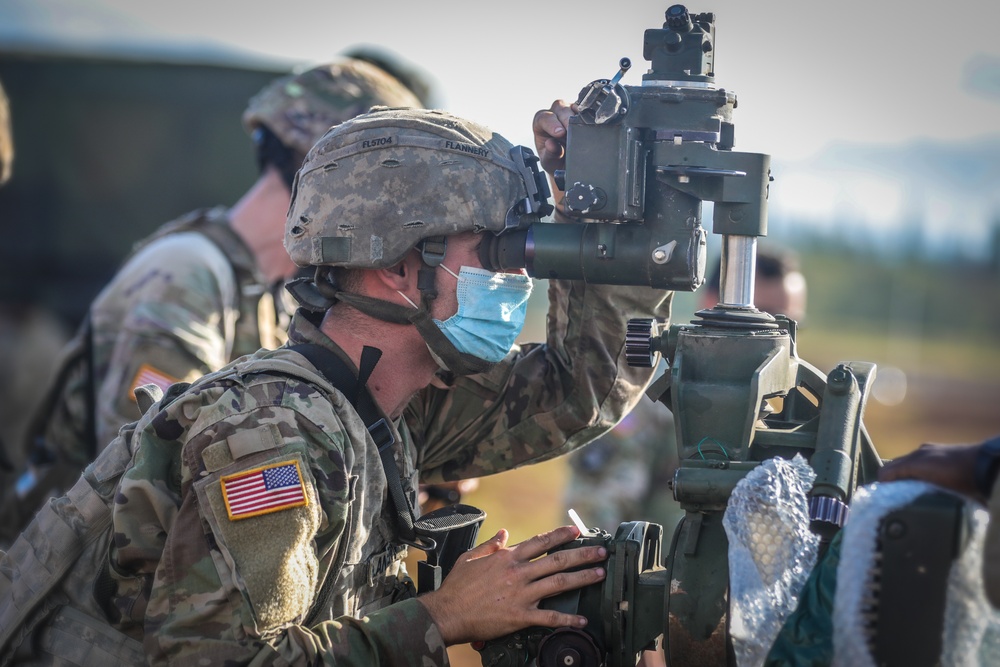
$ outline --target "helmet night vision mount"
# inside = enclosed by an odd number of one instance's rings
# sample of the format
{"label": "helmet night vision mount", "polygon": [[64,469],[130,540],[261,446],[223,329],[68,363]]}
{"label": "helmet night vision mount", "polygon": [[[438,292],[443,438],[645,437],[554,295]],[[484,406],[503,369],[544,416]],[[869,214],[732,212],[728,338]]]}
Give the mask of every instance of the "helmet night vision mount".
{"label": "helmet night vision mount", "polygon": [[722,236],[720,304],[697,313],[698,320],[663,331],[651,320],[631,320],[625,348],[630,365],[653,366],[661,353],[670,365],[646,393],[673,411],[680,465],[671,483],[674,496],[686,511],[664,560],[659,559],[661,526],[641,521],[622,523],[613,535],[593,528],[567,548],[599,542],[609,547],[606,580],[574,594],[544,600],[542,606],[586,615],[591,621],[585,629],[530,628],[480,645],[484,665],[580,666],[634,664],[637,651],[652,647],[662,633],[668,661],[673,667],[735,664],[729,629],[727,537],[721,523],[729,496],[739,480],[766,458],[804,456],[818,475],[809,496],[812,527],[826,544],[845,522],[855,486],[873,481],[881,462],[861,421],[875,364],[843,361],[827,376],[796,356],[796,322],[756,310],[753,303],[757,237],[766,236],[770,156],[733,151],[735,94],[715,85],[715,17],[712,13],[692,14],[681,4],[667,8],[664,27],[645,31],[643,57],[652,64],[639,87],[621,84],[632,63],[624,57],[614,78],[596,80],[582,89],[568,127],[565,170],[552,175],[564,195],[564,212],[573,222],[537,222],[484,239],[480,255],[485,267],[495,271],[525,267],[531,276],[693,291],[704,282],[707,237],[701,221],[702,201],[714,202],[713,232]]}

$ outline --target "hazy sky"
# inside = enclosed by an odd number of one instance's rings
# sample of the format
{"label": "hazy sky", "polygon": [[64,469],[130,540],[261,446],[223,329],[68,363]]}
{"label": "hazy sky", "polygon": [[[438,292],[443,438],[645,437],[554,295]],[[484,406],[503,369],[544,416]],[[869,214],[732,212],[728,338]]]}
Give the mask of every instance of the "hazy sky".
{"label": "hazy sky", "polygon": [[[687,5],[692,12],[713,11],[717,16],[717,83],[738,93],[737,148],[791,160],[809,156],[831,141],[846,140],[896,142],[914,137],[961,138],[1000,131],[1000,3],[993,0],[953,0],[947,4],[922,0],[840,0],[830,3],[805,0],[711,0]],[[645,63],[641,56],[643,30],[661,26],[668,1],[626,0],[612,3],[589,0],[507,0],[491,3],[462,0],[370,0],[366,2],[335,0],[288,0],[278,3],[249,3],[242,0],[176,0],[158,3],[110,0],[103,2],[164,30],[222,40],[264,52],[314,62],[324,60],[354,43],[372,43],[389,47],[427,69],[438,78],[450,109],[485,123],[520,142],[527,142],[531,114],[557,97],[575,98],[580,88],[593,79],[612,76],[622,55],[631,57],[635,66],[624,82],[639,86]]]}
{"label": "hazy sky", "polygon": [[[810,172],[809,158],[834,143],[851,142],[896,144],[924,137],[947,141],[1000,133],[1000,1],[858,0],[708,0],[687,5],[692,12],[715,11],[717,28],[716,83],[737,93],[736,150],[772,154],[774,164],[786,167],[771,192],[771,213],[829,214],[845,207],[870,222],[893,224],[915,198],[891,173],[831,174]],[[596,1],[508,0],[492,3],[463,0],[290,0],[256,4],[243,0],[173,0],[167,3],[124,0],[6,0],[43,16],[42,24],[82,33],[102,31],[86,16],[92,6],[112,10],[135,40],[150,32],[165,32],[185,40],[214,40],[303,63],[324,62],[352,45],[372,44],[390,48],[436,77],[447,109],[491,126],[516,143],[531,144],[530,118],[558,96],[572,101],[590,80],[612,76],[622,55],[632,58],[633,68],[622,82],[638,86],[648,65],[642,58],[643,31],[661,25],[668,2],[645,0]],[[983,212],[1000,205],[1000,196],[973,209],[942,190],[937,208],[929,195],[930,224],[945,229],[976,218],[981,235],[986,229]]]}

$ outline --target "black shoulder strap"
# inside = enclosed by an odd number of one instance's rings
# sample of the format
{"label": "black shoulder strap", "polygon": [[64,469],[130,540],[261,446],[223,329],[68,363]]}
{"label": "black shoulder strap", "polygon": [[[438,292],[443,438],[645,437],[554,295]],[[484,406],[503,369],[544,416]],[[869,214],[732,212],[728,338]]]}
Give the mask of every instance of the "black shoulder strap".
{"label": "black shoulder strap", "polygon": [[366,385],[371,373],[383,353],[376,348],[367,346],[363,347],[358,378],[337,354],[319,345],[311,343],[300,343],[287,347],[306,358],[328,381],[348,398],[364,422],[378,449],[387,480],[389,495],[392,503],[401,541],[423,550],[434,549],[434,541],[414,533],[415,512],[408,497],[403,490],[392,449],[395,440],[388,424],[380,412]]}

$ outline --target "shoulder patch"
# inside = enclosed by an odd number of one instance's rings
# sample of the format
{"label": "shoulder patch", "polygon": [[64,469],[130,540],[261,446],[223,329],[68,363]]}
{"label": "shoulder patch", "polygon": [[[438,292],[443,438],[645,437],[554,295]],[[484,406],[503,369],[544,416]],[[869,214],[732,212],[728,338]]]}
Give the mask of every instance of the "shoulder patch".
{"label": "shoulder patch", "polygon": [[230,475],[221,478],[223,497],[230,520],[238,520],[307,505],[308,503],[298,461],[291,460],[276,463]]}
{"label": "shoulder patch", "polygon": [[148,364],[143,363],[139,368],[129,387],[128,394],[130,399],[134,402],[136,401],[134,393],[136,389],[145,385],[152,384],[158,387],[165,392],[173,384],[180,380],[171,376],[155,368]]}

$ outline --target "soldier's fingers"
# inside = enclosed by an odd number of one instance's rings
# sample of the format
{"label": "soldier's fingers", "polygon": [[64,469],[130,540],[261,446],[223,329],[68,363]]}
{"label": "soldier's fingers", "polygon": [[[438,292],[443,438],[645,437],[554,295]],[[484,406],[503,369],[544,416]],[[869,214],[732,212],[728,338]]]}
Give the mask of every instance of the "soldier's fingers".
{"label": "soldier's fingers", "polygon": [[575,526],[562,526],[546,533],[542,533],[516,545],[512,550],[517,560],[525,562],[534,559],[555,547],[577,538],[580,534],[580,530]]}
{"label": "soldier's fingers", "polygon": [[878,481],[886,482],[913,479],[915,475],[912,464],[904,463],[888,468],[879,469],[877,475]]}
{"label": "soldier's fingers", "polygon": [[561,572],[545,577],[534,582],[527,587],[527,591],[533,599],[541,600],[568,591],[574,590],[602,581],[606,576],[606,570],[602,567],[593,567],[571,572]]}
{"label": "soldier's fingers", "polygon": [[554,114],[549,114],[541,117],[540,128],[545,134],[560,140],[565,136],[566,130],[565,124]]}
{"label": "soldier's fingers", "polygon": [[569,117],[572,113],[567,105],[560,100],[556,100],[550,109],[536,112],[532,125],[533,131],[535,135],[560,138],[565,136],[566,128],[568,124]]}
{"label": "soldier's fingers", "polygon": [[587,625],[587,619],[582,616],[575,615],[558,612],[551,610],[539,610],[533,610],[526,615],[526,621],[529,626],[534,626],[555,628],[562,627],[573,627],[582,628]]}
{"label": "soldier's fingers", "polygon": [[509,533],[504,529],[500,529],[493,537],[470,550],[465,555],[465,560],[472,560],[490,555],[504,548],[509,538]]}
{"label": "soldier's fingers", "polygon": [[587,619],[583,616],[559,612],[555,610],[534,608],[528,611],[525,615],[525,621],[529,626],[552,627],[576,627],[581,628],[587,626]]}
{"label": "soldier's fingers", "polygon": [[569,120],[572,115],[577,112],[577,104],[570,105],[562,100],[556,100],[552,105],[551,110],[563,127],[568,127]]}
{"label": "soldier's fingers", "polygon": [[562,163],[566,156],[566,152],[562,145],[554,139],[546,139],[538,150],[538,157],[542,162],[542,169],[549,172],[562,168]]}
{"label": "soldier's fingers", "polygon": [[532,561],[524,566],[525,577],[532,580],[539,580],[550,575],[590,564],[603,562],[607,557],[607,548],[594,546],[569,549],[558,551]]}

